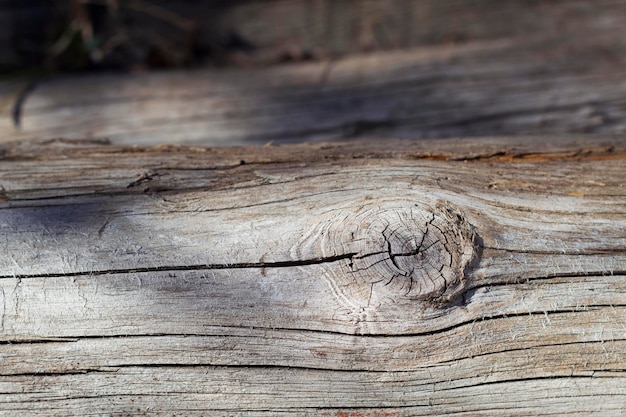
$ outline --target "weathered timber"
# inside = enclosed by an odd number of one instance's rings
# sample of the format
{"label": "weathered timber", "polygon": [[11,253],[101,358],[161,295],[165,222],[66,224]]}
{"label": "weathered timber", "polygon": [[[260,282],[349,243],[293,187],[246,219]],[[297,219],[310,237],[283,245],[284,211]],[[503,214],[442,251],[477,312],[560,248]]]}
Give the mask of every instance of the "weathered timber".
{"label": "weathered timber", "polygon": [[[451,31],[450,22],[461,18],[458,31],[472,32],[464,42],[399,42],[410,49],[296,63],[268,68],[222,69],[133,74],[70,76],[41,79],[33,84],[10,85],[2,95],[5,103],[0,120],[1,141],[52,137],[109,139],[116,144],[153,145],[159,143],[214,145],[253,144],[342,140],[367,137],[403,138],[572,133],[622,133],[626,131],[626,76],[623,69],[626,50],[622,16],[626,15],[626,1],[557,1],[536,3],[523,1],[497,2],[434,1],[430,2],[406,2],[396,7],[382,7],[378,2],[328,2],[345,8],[345,15],[355,8],[384,20],[388,10],[418,22],[410,27],[419,32],[436,34]],[[265,1],[232,6],[233,17],[254,19],[256,24],[242,25],[262,40],[260,33],[277,38],[266,42],[275,45],[280,33],[292,33],[283,25],[305,25],[296,15],[326,2]],[[296,43],[308,44],[303,37],[315,32],[316,24],[302,29],[302,37],[283,35],[283,39],[296,39]],[[406,12],[408,4],[424,10]],[[261,2],[268,19],[260,19]]]}
{"label": "weathered timber", "polygon": [[428,415],[624,415],[626,407],[626,142],[615,137],[537,137],[407,142],[370,142],[273,146],[253,148],[125,147],[64,140],[0,144],[0,415],[228,415],[405,416]]}

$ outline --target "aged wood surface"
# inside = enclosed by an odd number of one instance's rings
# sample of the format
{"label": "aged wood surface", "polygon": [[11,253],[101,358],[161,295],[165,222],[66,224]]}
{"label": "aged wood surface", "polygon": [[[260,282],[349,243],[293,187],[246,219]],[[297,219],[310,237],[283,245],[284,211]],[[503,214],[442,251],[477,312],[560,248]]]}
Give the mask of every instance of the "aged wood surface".
{"label": "aged wood surface", "polygon": [[65,140],[0,144],[0,415],[231,415],[404,416],[427,415],[623,415],[626,411],[626,142],[607,137],[525,138],[289,145],[254,148],[122,147]]}
{"label": "aged wood surface", "polygon": [[[528,2],[458,1],[400,2],[315,2],[293,1],[251,2],[227,8],[221,24],[248,30],[242,37],[259,39],[261,52],[285,42],[312,48],[317,44],[355,43],[361,29],[350,24],[348,15],[361,22],[374,19],[374,33],[384,44],[387,33],[406,49],[261,68],[127,74],[52,77],[31,84],[1,86],[4,105],[0,122],[0,140],[64,137],[108,139],[117,144],[144,144],[168,143],[213,145],[254,144],[349,139],[355,137],[409,138],[562,133],[622,133],[626,131],[626,78],[623,67],[626,48],[623,25],[626,1],[601,1],[596,2],[574,1]],[[319,26],[323,23],[345,29],[346,33]],[[327,18],[326,11],[337,17],[339,23]],[[458,36],[465,41],[444,41]],[[311,14],[306,7],[318,10]]]}

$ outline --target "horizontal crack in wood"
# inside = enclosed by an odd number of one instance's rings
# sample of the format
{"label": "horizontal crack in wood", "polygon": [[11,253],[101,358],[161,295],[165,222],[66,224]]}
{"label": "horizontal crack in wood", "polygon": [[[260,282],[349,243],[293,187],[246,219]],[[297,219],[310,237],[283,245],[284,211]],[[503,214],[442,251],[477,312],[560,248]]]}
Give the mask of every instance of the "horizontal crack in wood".
{"label": "horizontal crack in wood", "polygon": [[86,275],[90,276],[150,272],[183,271],[200,270],[223,269],[246,269],[277,268],[294,267],[336,262],[343,259],[350,259],[357,254],[354,253],[348,253],[346,254],[328,257],[288,261],[265,262],[255,263],[212,264],[188,265],[179,265],[155,267],[129,268],[112,269],[92,271],[81,271],[66,273],[32,274],[13,274],[0,276],[0,279],[9,279],[40,278],[62,277],[81,276]]}

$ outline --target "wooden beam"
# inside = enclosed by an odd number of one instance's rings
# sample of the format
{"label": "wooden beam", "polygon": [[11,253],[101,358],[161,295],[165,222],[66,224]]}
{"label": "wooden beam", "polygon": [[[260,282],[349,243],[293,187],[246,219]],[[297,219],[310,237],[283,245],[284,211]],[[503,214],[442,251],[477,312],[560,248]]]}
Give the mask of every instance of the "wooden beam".
{"label": "wooden beam", "polygon": [[121,415],[241,415],[404,416],[465,413],[478,415],[579,414],[618,415],[626,410],[625,346],[626,294],[626,144],[613,137],[539,137],[407,142],[370,142],[273,146],[255,148],[123,147],[65,140],[0,144],[0,409],[15,415]]}
{"label": "wooden beam", "polygon": [[22,92],[19,110],[9,105],[0,124],[1,140],[29,140],[61,137],[73,139],[89,138],[110,140],[113,144],[148,145],[171,143],[193,145],[242,145],[387,137],[409,139],[498,135],[595,133],[622,133],[626,131],[625,80],[621,62],[613,57],[626,51],[620,31],[589,32],[585,38],[565,45],[562,38],[528,37],[348,57],[336,61],[304,63],[265,68],[103,75],[44,79],[28,88],[11,87],[10,91]]}

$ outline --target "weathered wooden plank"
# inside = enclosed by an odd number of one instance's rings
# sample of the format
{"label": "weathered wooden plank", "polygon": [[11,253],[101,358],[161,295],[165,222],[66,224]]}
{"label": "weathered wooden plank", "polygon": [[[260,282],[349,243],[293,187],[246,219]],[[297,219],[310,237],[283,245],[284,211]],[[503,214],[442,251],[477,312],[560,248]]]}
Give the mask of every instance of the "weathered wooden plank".
{"label": "weathered wooden plank", "polygon": [[0,248],[0,413],[15,415],[285,415],[362,416],[583,414],[620,415],[625,411],[626,238],[625,143],[615,137],[497,139],[297,145],[276,147],[204,149],[167,146],[145,149],[62,141],[5,144],[0,147]]}
{"label": "weathered wooden plank", "polygon": [[[61,411],[71,410],[78,415],[108,415],[113,408],[120,415],[173,415],[182,412],[186,415],[206,415],[206,404],[220,404],[219,408],[212,410],[211,415],[283,415],[289,413],[297,415],[342,416],[346,415],[367,416],[387,415],[398,416],[425,415],[476,415],[481,413],[515,415],[554,414],[562,415],[593,414],[618,415],[623,412],[623,403],[610,400],[626,394],[623,377],[551,377],[500,383],[489,382],[473,387],[457,387],[445,381],[440,384],[426,383],[409,375],[396,375],[350,372],[336,372],[335,378],[328,380],[326,372],[318,370],[278,369],[195,368],[182,370],[175,367],[159,367],[152,369],[139,369],[131,367],[110,372],[93,372],[77,375],[57,375],[53,384],[33,382],[46,377],[15,377],[16,384],[2,384],[4,390],[22,389],[21,379],[28,381],[29,390],[18,395],[24,397],[31,396],[38,399],[25,407],[21,403],[8,404],[6,410],[11,412],[44,413],[52,406],[58,406]],[[520,403],[520,393],[534,400]],[[280,404],[296,403],[298,408],[276,406]],[[72,397],[62,402],[56,398],[66,397],[70,390]],[[106,388],[111,394],[105,397],[100,394]],[[260,385],[266,388],[261,392],[256,391]],[[329,398],[329,393],[341,399]]]}
{"label": "weathered wooden plank", "polygon": [[[87,137],[108,138],[116,143],[129,144],[172,143],[229,145],[310,140],[349,138],[356,135],[373,137],[380,136],[407,138],[471,136],[490,134],[601,132],[622,133],[624,95],[621,77],[609,74],[571,74],[571,62],[549,74],[540,63],[524,70],[521,59],[502,60],[503,51],[472,56],[477,62],[467,65],[450,62],[454,57],[438,62],[420,62],[421,51],[412,54],[418,58],[414,64],[400,67],[395,56],[380,56],[378,61],[361,58],[341,62],[331,70],[326,64],[307,64],[284,67],[280,70],[252,70],[219,74],[216,70],[177,75],[168,74],[87,78],[83,81],[61,80],[41,84],[25,102],[21,124],[21,137]],[[69,103],[58,100],[73,90],[81,93],[88,87],[89,95]],[[248,89],[242,83],[243,77],[260,83]],[[387,73],[376,64],[382,61],[391,62]],[[283,77],[279,85],[272,87],[274,77]],[[489,70],[489,62],[506,68]],[[98,90],[115,91],[109,100],[108,93],[98,94]],[[140,90],[145,88],[148,96],[142,96]],[[12,128],[7,133],[16,134]]]}

